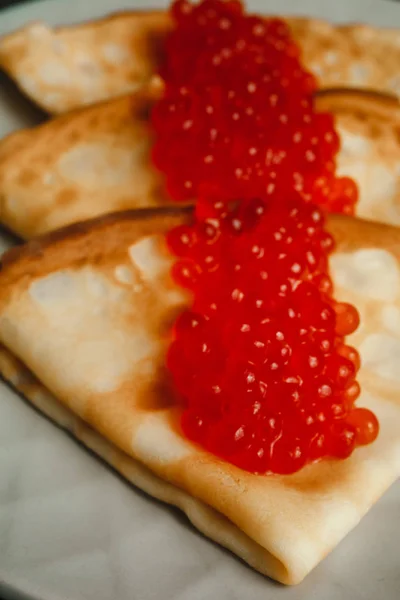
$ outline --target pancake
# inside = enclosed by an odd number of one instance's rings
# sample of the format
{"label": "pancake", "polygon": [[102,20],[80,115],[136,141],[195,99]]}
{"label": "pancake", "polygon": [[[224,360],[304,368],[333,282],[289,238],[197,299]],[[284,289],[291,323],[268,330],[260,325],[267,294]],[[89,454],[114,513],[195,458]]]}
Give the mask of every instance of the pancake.
{"label": "pancake", "polygon": [[[168,13],[159,11],[125,12],[107,16],[101,19],[68,27],[54,28],[44,23],[32,23],[0,39],[0,66],[34,102],[50,113],[62,113],[83,106],[135,91],[155,73],[162,56],[163,42],[172,25]],[[315,74],[321,87],[353,87],[400,94],[400,80],[397,66],[400,59],[400,30],[383,29],[365,25],[337,25],[311,18],[288,17],[287,21],[303,52],[304,65]]]}
{"label": "pancake", "polygon": [[29,238],[65,225],[110,212],[132,208],[157,206],[166,202],[163,192],[162,177],[152,167],[150,157],[152,133],[147,120],[151,104],[150,93],[142,91],[139,95],[127,96],[71,113],[29,130],[19,131],[0,142],[0,221],[22,238]]}
{"label": "pancake", "polygon": [[386,95],[356,90],[327,90],[318,94],[318,106],[321,111],[332,111],[336,118],[337,131],[341,140],[341,148],[337,157],[337,174],[351,177],[356,181],[359,189],[359,200],[356,207],[356,215],[365,219],[396,225],[400,225],[400,104],[398,100]]}
{"label": "pancake", "polygon": [[158,11],[135,12],[117,13],[95,21],[55,29],[42,22],[29,23],[23,28],[0,39],[0,69],[4,70],[27,96],[48,113],[58,114],[133,92],[148,82],[157,70],[162,53],[162,44],[171,25],[168,14]]}
{"label": "pancake", "polygon": [[[157,80],[132,96],[126,96],[60,116],[38,127],[14,133],[0,142],[0,221],[18,235],[26,239],[69,224],[115,211],[167,205],[170,201],[166,196],[161,175],[151,166],[150,155],[153,134],[148,119],[151,105],[160,90]],[[361,192],[356,214],[363,217],[392,224],[400,224],[399,193],[399,179],[400,169],[399,102],[390,96],[344,89],[319,93],[317,97],[317,107],[334,112],[342,147],[338,156],[338,173],[354,177]]]}
{"label": "pancake", "polygon": [[400,473],[400,234],[399,229],[343,217],[329,217],[328,225],[338,244],[330,265],[338,299],[355,303],[361,314],[361,326],[349,341],[361,351],[363,366],[358,376],[363,390],[357,405],[370,407],[380,419],[381,431],[376,443],[358,449],[345,461],[320,461],[291,476],[256,476],[218,459],[187,440],[180,432],[178,408],[163,363],[169,341],[171,324],[189,299],[170,279],[171,256],[166,251],[163,233],[171,227],[190,219],[190,212],[172,209],[132,212],[108,216],[53,233],[10,251],[4,258],[0,278],[0,369],[4,376],[36,406],[94,450],[132,482],[158,498],[180,507],[203,533],[234,552],[258,571],[286,584],[297,584],[358,522]]}

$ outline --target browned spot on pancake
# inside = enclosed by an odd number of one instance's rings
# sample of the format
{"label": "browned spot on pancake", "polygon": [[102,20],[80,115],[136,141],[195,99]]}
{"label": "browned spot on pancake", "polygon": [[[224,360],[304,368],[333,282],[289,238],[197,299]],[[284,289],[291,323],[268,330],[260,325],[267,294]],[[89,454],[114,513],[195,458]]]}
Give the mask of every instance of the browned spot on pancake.
{"label": "browned spot on pancake", "polygon": [[309,465],[297,474],[287,477],[283,479],[286,487],[302,494],[323,495],[333,486],[338,489],[344,486],[346,482],[351,481],[351,470],[341,468],[344,461],[325,459],[316,463]]}
{"label": "browned spot on pancake", "polygon": [[96,114],[92,114],[88,120],[88,127],[91,128],[96,129],[102,121],[102,119]]}
{"label": "browned spot on pancake", "polygon": [[[117,210],[126,211],[124,210],[129,210],[133,203],[133,199],[135,198],[135,194],[133,192],[132,195],[125,197],[127,196],[121,197],[118,201],[118,206]],[[150,205],[150,200],[149,203]]]}
{"label": "browned spot on pancake", "polygon": [[69,205],[76,201],[77,197],[77,191],[72,188],[67,188],[60,191],[57,195],[57,202],[58,206],[64,206],[64,207]]}
{"label": "browned spot on pancake", "polygon": [[68,144],[74,145],[76,143],[81,140],[81,132],[75,129],[71,129],[71,130],[66,132],[65,137],[65,142]]}
{"label": "browned spot on pancake", "polygon": [[155,377],[149,386],[146,386],[146,394],[142,396],[142,400],[139,405],[142,409],[149,411],[162,410],[176,405],[177,401],[176,395],[174,394],[172,382],[163,361],[159,365]]}
{"label": "browned spot on pancake", "polygon": [[24,186],[28,186],[32,185],[35,181],[37,177],[35,171],[29,168],[24,168],[21,172],[18,177],[18,183]]}
{"label": "browned spot on pancake", "polygon": [[136,38],[132,36],[132,40],[131,45],[133,53],[139,56],[142,56],[144,61],[149,64],[150,70],[154,70],[160,62],[163,56],[165,40],[173,24],[169,19],[169,15],[163,15],[163,17],[153,22],[151,27],[145,29],[143,28],[139,35],[136,35]]}

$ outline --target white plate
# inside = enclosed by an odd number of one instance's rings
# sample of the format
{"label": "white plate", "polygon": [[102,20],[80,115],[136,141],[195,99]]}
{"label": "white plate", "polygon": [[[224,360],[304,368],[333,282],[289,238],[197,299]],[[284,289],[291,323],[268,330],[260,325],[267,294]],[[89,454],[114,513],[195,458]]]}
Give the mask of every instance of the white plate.
{"label": "white plate", "polygon": [[[367,600],[378,598],[397,600],[400,596],[400,564],[399,553],[400,527],[400,484],[395,485],[329,557],[297,588],[284,588],[259,575],[193,530],[178,512],[153,500],[131,487],[71,439],[38,414],[6,386],[0,382],[0,592],[5,600],[27,599],[54,600],[198,600],[219,598],[223,600],[269,600],[281,598],[292,600]],[[258,0],[248,4],[256,11],[306,14],[341,21],[357,20],[382,25],[400,25],[400,5],[379,0]],[[44,19],[51,23],[77,22],[123,8],[149,8],[147,0],[132,2],[70,0],[64,1],[45,0],[0,13],[0,35],[34,19]],[[14,129],[34,123],[39,117],[34,109],[0,79],[0,137]],[[0,231],[0,248],[10,242]],[[150,6],[163,6],[163,2],[153,1]]]}

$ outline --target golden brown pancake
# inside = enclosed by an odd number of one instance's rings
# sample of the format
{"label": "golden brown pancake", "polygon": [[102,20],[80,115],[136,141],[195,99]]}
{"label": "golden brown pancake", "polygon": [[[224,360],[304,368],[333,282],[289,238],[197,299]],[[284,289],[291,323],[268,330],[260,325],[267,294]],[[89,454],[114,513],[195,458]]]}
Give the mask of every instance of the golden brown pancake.
{"label": "golden brown pancake", "polygon": [[343,25],[337,25],[321,20],[309,18],[296,18],[288,17],[288,22],[295,38],[300,45],[304,64],[316,76],[321,88],[348,87],[390,93],[400,97],[400,80],[398,72],[398,65],[400,58],[400,30],[396,28],[380,28],[365,24],[358,23]]}
{"label": "golden brown pancake", "polygon": [[371,408],[380,419],[381,433],[375,443],[357,450],[345,461],[320,461],[291,476],[256,476],[224,462],[183,438],[179,425],[179,413],[164,365],[165,352],[169,343],[171,324],[188,299],[173,283],[169,274],[172,259],[166,251],[163,232],[191,216],[174,209],[166,211],[138,211],[105,217],[55,233],[11,251],[4,259],[0,277],[0,343],[6,348],[0,354],[0,368],[4,376],[45,413],[88,445],[131,481],[154,496],[180,507],[203,533],[231,550],[259,571],[286,584],[297,584],[356,524],[400,473],[400,233],[398,229],[342,217],[330,217],[328,225],[337,240],[337,249],[330,263],[337,296],[358,306],[362,325],[350,341],[360,350],[364,362],[359,376],[363,392],[357,404]]}
{"label": "golden brown pancake", "polygon": [[[126,96],[63,115],[33,129],[16,132],[0,142],[0,221],[23,238],[29,238],[74,222],[120,210],[167,205],[170,201],[165,194],[162,177],[151,165],[152,132],[148,119],[151,105],[160,90],[155,82],[132,96]],[[360,189],[360,200],[357,206],[357,214],[362,217],[394,224],[400,224],[399,196],[399,180],[400,168],[399,101],[389,96],[366,92],[343,90],[331,91],[318,94],[317,105],[322,110],[330,110],[335,114],[342,147],[338,156],[338,169],[340,174],[353,176]]]}
{"label": "golden brown pancake", "polygon": [[47,112],[57,114],[133,92],[148,82],[157,70],[162,52],[163,41],[171,25],[167,14],[159,11],[135,11],[110,15],[102,19],[73,26],[53,29],[50,25],[39,22],[29,23],[23,28],[0,39],[0,67],[15,81],[22,91]]}
{"label": "golden brown pancake", "polygon": [[65,115],[32,129],[17,132],[0,142],[0,220],[10,229],[25,239],[65,225],[110,212],[132,208],[150,207],[166,203],[161,176],[152,166],[150,156],[152,133],[148,120],[152,94],[142,92],[133,96],[127,96]]}
{"label": "golden brown pancake", "polygon": [[[172,25],[168,13],[159,11],[136,11],[110,15],[98,20],[61,28],[53,28],[43,23],[32,23],[0,39],[0,66],[34,102],[50,113],[61,113],[86,105],[132,92],[148,81],[157,70],[162,54],[163,42]],[[398,73],[398,63],[400,59],[400,34],[398,30],[376,28],[368,25],[334,25],[324,21],[310,18],[288,17],[287,21],[302,50],[305,66],[315,74],[321,87],[353,87],[400,94],[400,79]]]}
{"label": "golden brown pancake", "polygon": [[400,226],[400,103],[398,99],[388,95],[358,90],[340,90],[327,90],[318,94],[317,102],[319,110],[331,112],[336,116],[336,127],[341,140],[341,148],[337,157],[337,174],[351,176],[358,184],[360,196],[356,209],[357,216],[367,219]]}

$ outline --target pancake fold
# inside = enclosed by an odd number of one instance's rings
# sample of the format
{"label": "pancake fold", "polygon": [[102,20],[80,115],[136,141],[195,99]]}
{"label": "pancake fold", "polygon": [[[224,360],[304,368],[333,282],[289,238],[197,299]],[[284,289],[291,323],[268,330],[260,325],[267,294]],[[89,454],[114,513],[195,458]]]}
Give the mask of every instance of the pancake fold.
{"label": "pancake fold", "polygon": [[[0,142],[0,222],[22,238],[28,239],[69,224],[116,211],[167,206],[172,204],[165,191],[163,177],[153,166],[151,160],[153,133],[149,117],[152,106],[160,94],[160,84],[155,79],[150,85],[133,94],[81,109],[69,114],[60,116],[37,127],[13,133]],[[338,174],[352,177],[358,184],[360,197],[356,207],[357,216],[400,226],[400,105],[398,100],[386,95],[342,89],[321,91],[316,98],[316,106],[321,111],[329,111],[334,114],[341,145],[337,158]]]}
{"label": "pancake fold", "polygon": [[258,571],[286,584],[298,584],[353,527],[400,474],[400,232],[395,228],[342,217],[329,217],[328,226],[338,243],[330,264],[337,298],[356,304],[361,316],[361,327],[348,341],[360,350],[363,362],[359,378],[363,391],[357,405],[370,407],[380,419],[381,431],[376,443],[358,449],[345,461],[320,461],[291,476],[256,476],[218,459],[187,440],[179,429],[179,413],[164,364],[172,323],[190,298],[171,281],[170,268],[173,260],[165,248],[164,233],[170,228],[191,219],[190,210],[172,209],[120,213],[72,226],[11,250],[3,259],[0,280],[0,370],[6,380],[49,417],[86,444],[132,482],[157,498],[180,507],[198,529],[242,558]]}
{"label": "pancake fold", "polygon": [[[32,23],[0,39],[0,66],[16,83],[27,96],[49,113],[58,114],[135,91],[148,82],[157,71],[161,60],[164,40],[173,26],[168,12],[150,11],[121,12],[93,21],[55,29],[43,22]],[[317,78],[320,88],[347,87],[367,89],[400,95],[398,68],[400,57],[400,34],[398,29],[385,29],[361,24],[337,25],[313,18],[284,16],[302,52],[304,64]]]}

